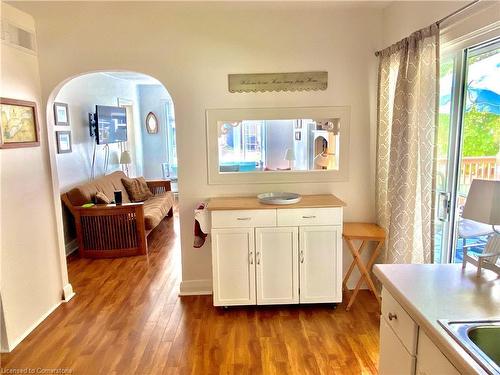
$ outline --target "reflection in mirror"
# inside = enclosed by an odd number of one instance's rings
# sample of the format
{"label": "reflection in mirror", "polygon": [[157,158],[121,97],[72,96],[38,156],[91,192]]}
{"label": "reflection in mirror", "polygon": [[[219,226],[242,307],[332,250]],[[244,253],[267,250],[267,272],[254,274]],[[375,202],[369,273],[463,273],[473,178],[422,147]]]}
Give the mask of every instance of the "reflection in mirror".
{"label": "reflection in mirror", "polygon": [[219,173],[284,171],[293,171],[338,170],[341,125],[340,118],[329,118],[327,119],[292,119],[217,121],[218,135]]}

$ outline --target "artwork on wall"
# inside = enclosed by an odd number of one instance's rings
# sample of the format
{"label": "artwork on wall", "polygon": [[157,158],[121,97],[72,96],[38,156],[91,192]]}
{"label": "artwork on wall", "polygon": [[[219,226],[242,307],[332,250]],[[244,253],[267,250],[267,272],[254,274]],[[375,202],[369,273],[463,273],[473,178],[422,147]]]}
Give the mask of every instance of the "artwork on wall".
{"label": "artwork on wall", "polygon": [[328,72],[324,71],[313,71],[309,72],[272,73],[240,74],[228,74],[228,88],[230,93],[254,92],[277,91],[309,91],[326,90],[328,86]]}
{"label": "artwork on wall", "polygon": [[58,154],[65,153],[71,153],[72,151],[71,136],[71,131],[56,131],[56,135],[57,151]]}
{"label": "artwork on wall", "polygon": [[300,141],[301,139],[301,132],[299,131],[295,131],[295,139],[296,141]]}
{"label": "artwork on wall", "polygon": [[54,113],[54,115],[55,125],[62,126],[68,126],[70,125],[69,120],[69,113],[68,104],[55,102],[53,107]]}
{"label": "artwork on wall", "polygon": [[28,101],[4,98],[0,98],[0,111],[1,115],[0,130],[0,148],[37,147],[40,143],[36,103]]}
{"label": "artwork on wall", "polygon": [[158,133],[158,120],[156,116],[153,112],[149,112],[147,116],[146,117],[146,129],[149,134],[154,134]]}

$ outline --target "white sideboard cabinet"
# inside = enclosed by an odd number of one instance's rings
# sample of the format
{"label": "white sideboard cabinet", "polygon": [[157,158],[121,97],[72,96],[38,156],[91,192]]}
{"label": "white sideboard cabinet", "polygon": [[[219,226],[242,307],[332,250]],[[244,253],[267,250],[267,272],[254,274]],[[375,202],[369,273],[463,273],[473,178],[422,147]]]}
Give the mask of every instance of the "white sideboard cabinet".
{"label": "white sideboard cabinet", "polygon": [[287,304],[308,303],[340,303],[342,299],[342,202],[332,195],[306,196],[298,204],[289,206],[267,206],[259,203],[256,198],[245,197],[239,198],[216,198],[209,201],[208,208],[211,212],[213,291],[214,306]]}

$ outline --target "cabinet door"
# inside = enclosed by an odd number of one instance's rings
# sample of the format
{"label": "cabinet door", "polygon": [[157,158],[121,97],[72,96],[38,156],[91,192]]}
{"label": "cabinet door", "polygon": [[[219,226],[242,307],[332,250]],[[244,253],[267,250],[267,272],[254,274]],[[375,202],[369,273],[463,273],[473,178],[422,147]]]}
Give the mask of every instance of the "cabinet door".
{"label": "cabinet door", "polygon": [[255,267],[254,244],[254,228],[235,228],[233,229],[212,229],[212,255],[214,306],[245,305],[256,304],[255,287]]}
{"label": "cabinet door", "polygon": [[257,304],[291,304],[299,302],[298,291],[299,278],[298,259],[298,227],[273,227],[271,228],[256,228],[256,274]]}
{"label": "cabinet door", "polygon": [[379,370],[379,375],[413,375],[415,370],[415,357],[409,354],[390,326],[387,323],[384,317],[381,317],[380,322],[380,347]]}
{"label": "cabinet door", "polygon": [[299,237],[300,243],[299,248],[300,270],[300,303],[342,302],[342,263],[341,240],[341,226],[306,226],[299,229]]}
{"label": "cabinet door", "polygon": [[459,373],[451,363],[432,342],[421,328],[418,337],[417,373],[417,375],[431,375],[435,374],[446,375],[459,375]]}

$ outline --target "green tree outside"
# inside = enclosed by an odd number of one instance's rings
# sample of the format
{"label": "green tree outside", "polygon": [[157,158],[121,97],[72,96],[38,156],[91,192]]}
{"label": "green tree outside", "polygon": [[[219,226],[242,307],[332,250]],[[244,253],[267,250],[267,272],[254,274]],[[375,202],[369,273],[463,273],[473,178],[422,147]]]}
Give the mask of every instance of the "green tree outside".
{"label": "green tree outside", "polygon": [[[500,152],[500,115],[487,112],[480,112],[473,106],[470,111],[466,112],[464,118],[462,152],[463,157],[472,157],[487,156],[494,157]],[[437,145],[438,145],[438,158],[446,158],[448,150],[448,141],[450,118],[449,114],[439,114],[439,121]]]}

